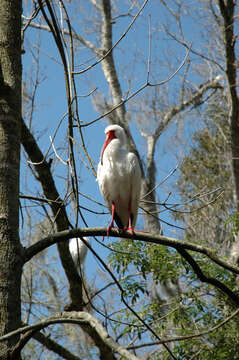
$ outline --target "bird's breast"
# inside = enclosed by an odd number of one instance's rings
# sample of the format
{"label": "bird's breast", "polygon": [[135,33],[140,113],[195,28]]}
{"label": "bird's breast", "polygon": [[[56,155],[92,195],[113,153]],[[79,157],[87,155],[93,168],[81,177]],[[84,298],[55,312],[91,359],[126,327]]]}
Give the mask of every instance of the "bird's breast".
{"label": "bird's breast", "polygon": [[130,191],[130,175],[125,156],[118,156],[116,160],[113,156],[108,156],[103,159],[103,165],[99,164],[98,172],[97,176],[101,192],[103,196],[107,202],[117,201],[118,198],[124,199],[128,200],[128,195]]}

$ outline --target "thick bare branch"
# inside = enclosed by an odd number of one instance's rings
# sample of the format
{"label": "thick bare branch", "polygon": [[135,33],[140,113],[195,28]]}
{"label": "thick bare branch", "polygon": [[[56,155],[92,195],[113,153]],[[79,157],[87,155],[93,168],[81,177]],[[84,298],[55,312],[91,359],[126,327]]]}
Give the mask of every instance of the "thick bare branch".
{"label": "thick bare branch", "polygon": [[200,100],[200,104],[201,104],[201,100],[203,95],[208,91],[214,89],[221,89],[223,88],[219,81],[221,81],[223,77],[219,75],[219,76],[200,85],[196,91],[192,93],[190,97],[186,100],[182,101],[179,105],[171,107],[166,113],[163,117],[162,121],[161,122],[156,129],[155,133],[154,135],[156,139],[160,137],[160,136],[165,130],[172,119],[173,118],[177,115],[185,110],[186,108],[191,107],[197,106],[198,101]]}
{"label": "thick bare branch", "polygon": [[[129,231],[125,231],[122,235],[118,233],[117,229],[111,229],[109,235],[117,238],[119,237],[123,237],[127,239],[138,240],[170,247],[177,249],[178,248],[189,250],[200,253],[205,255],[214,262],[220,266],[236,274],[239,274],[239,268],[223,260],[216,255],[215,252],[208,248],[203,246],[173,238],[160,235],[155,235],[147,233],[139,232],[137,231],[133,236]],[[101,236],[107,236],[107,229],[103,228],[81,228],[77,229],[67,230],[55,233],[45,238],[40,240],[36,243],[25,249],[24,263],[28,262],[30,259],[41,251],[53,245],[76,237]]]}
{"label": "thick bare branch", "polygon": [[[113,101],[113,105],[119,104],[122,100],[123,96],[116,69],[112,52],[110,52],[109,55],[102,60],[101,65],[106,79],[109,85]],[[101,36],[101,42],[103,54],[107,53],[112,47],[112,32],[111,9],[111,5],[110,0],[102,0],[103,9],[102,13]],[[124,104],[115,111],[118,120],[114,122],[122,126],[126,127],[125,116],[126,112]]]}
{"label": "thick bare branch", "polygon": [[100,11],[102,10],[102,5],[98,2],[96,1],[98,0],[90,0],[90,1],[96,8],[97,9]]}
{"label": "thick bare branch", "polygon": [[[76,40],[78,41],[86,47],[91,50],[98,56],[101,54],[100,49],[99,49],[91,42],[84,37],[83,37],[79,34],[73,31],[72,32],[72,37]],[[51,32],[51,30],[49,26],[48,25],[40,24],[33,22],[28,23],[23,21],[23,24],[31,27],[36,29],[43,30],[49,32]],[[64,35],[70,36],[70,34],[69,30],[65,29],[61,30],[63,31]]]}
{"label": "thick bare branch", "polygon": [[68,360],[81,360],[81,358],[80,357],[73,354],[67,349],[59,344],[48,336],[39,331],[33,333],[32,338],[39,342],[39,343],[43,345],[49,350],[60,356],[62,358]]}
{"label": "thick bare branch", "polygon": [[[51,174],[50,165],[45,159],[34,138],[25,124],[23,120],[22,121],[21,142],[32,163],[35,164],[34,167],[38,175],[38,179],[42,187],[45,198],[50,200],[49,205],[53,213],[58,231],[60,231],[68,229],[70,225],[66,212],[64,204],[60,197]],[[81,280],[72,260],[67,243],[66,242],[58,245],[59,251],[63,267],[68,278],[70,286],[70,293],[73,303],[79,307],[79,302],[82,297],[82,293]]]}
{"label": "thick bare branch", "polygon": [[156,166],[154,158],[155,152],[156,140],[154,136],[147,136],[147,160],[146,165],[145,176],[142,181],[142,194],[146,201],[144,205],[145,211],[145,226],[146,230],[153,234],[161,234],[162,230],[160,222],[157,215],[152,215],[157,213],[156,200],[156,193],[154,189],[156,181]]}
{"label": "thick bare branch", "polygon": [[239,297],[236,293],[231,290],[223,283],[217,279],[205,275],[202,270],[198,264],[190,254],[184,249],[177,248],[177,250],[180,254],[191,266],[193,270],[200,280],[201,281],[212,285],[228,296],[235,304],[239,305]]}
{"label": "thick bare branch", "polygon": [[[205,255],[218,265],[236,274],[239,274],[239,268],[222,260],[212,251],[208,248],[172,238],[136,232],[134,236],[128,231],[120,235],[116,229],[111,229],[109,236],[129,238],[136,240],[141,240],[146,242],[158,244],[170,247],[176,249],[185,260],[192,266],[193,270],[203,282],[209,283],[223,291],[227,296],[237,304],[239,304],[239,296],[231,291],[228,287],[216,279],[205,276],[201,269],[192,256],[187,253],[187,250],[191,250]],[[26,249],[24,262],[28,261],[35,255],[46,248],[56,243],[63,242],[74,237],[97,236],[107,236],[107,229],[97,228],[88,228],[84,229],[77,229],[59,232],[43,239]],[[92,248],[88,245],[89,248]]]}
{"label": "thick bare branch", "polygon": [[146,211],[146,229],[152,233],[158,234],[162,231],[161,226],[159,220],[156,215],[152,215],[157,213],[156,204],[155,191],[150,191],[155,188],[156,167],[154,158],[156,145],[157,141],[161,135],[166,129],[175,116],[179,114],[189,107],[194,107],[198,100],[209,90],[214,89],[223,88],[220,84],[221,76],[217,76],[216,78],[212,80],[200,85],[196,91],[186,100],[182,101],[179,105],[171,107],[165,114],[162,118],[155,130],[153,135],[145,135],[147,142],[147,157],[145,178],[143,180],[142,185],[142,191],[143,195],[148,194],[145,198],[147,201],[144,206]]}
{"label": "thick bare branch", "polygon": [[17,334],[25,334],[21,339],[15,348],[11,355],[11,358],[14,359],[16,355],[20,352],[23,346],[33,337],[35,332],[44,329],[50,325],[63,323],[78,324],[85,330],[87,327],[87,332],[91,334],[92,339],[94,339],[96,345],[101,349],[102,359],[107,360],[115,360],[114,352],[129,360],[138,360],[138,358],[125,349],[113,340],[100,323],[97,319],[90,314],[85,312],[77,312],[64,312],[60,314],[53,317],[48,318],[40,322],[33,325],[23,327],[4,336],[0,338],[0,341],[2,341],[13,336]]}

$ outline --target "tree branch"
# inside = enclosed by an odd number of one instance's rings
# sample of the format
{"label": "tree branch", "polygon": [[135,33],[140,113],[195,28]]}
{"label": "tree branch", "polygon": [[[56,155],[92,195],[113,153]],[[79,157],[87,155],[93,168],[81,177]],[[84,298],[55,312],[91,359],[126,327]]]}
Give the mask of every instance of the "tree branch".
{"label": "tree branch", "polygon": [[200,85],[196,91],[186,100],[181,102],[178,106],[173,106],[166,112],[161,121],[155,130],[153,135],[146,136],[147,140],[147,152],[146,173],[145,178],[142,183],[143,190],[143,194],[148,194],[147,198],[146,196],[147,203],[145,203],[146,211],[146,229],[152,233],[159,233],[162,231],[159,219],[156,217],[154,217],[150,214],[156,213],[157,211],[155,203],[155,192],[150,190],[155,188],[155,181],[156,167],[154,159],[155,152],[156,146],[157,141],[161,135],[166,129],[174,117],[182,112],[187,108],[191,106],[193,107],[196,101],[202,97],[204,93],[211,89],[215,89],[222,88],[220,84],[220,80],[222,79],[222,76],[217,76],[217,77]]}
{"label": "tree branch", "polygon": [[[128,231],[123,234],[119,233],[116,229],[111,229],[109,235],[115,237],[122,237],[134,240],[141,240],[146,242],[158,244],[171,247],[177,250],[180,254],[192,267],[194,271],[201,281],[211,284],[225,293],[232,300],[239,305],[239,296],[234,293],[225,285],[216,279],[205,276],[198,265],[192,257],[192,256],[188,254],[186,250],[194,251],[205,255],[218,265],[236,274],[239,274],[239,268],[224,261],[217,257],[214,252],[207,248],[202,246],[168,237],[142,233],[137,232],[133,235]],[[35,255],[41,251],[54,244],[66,241],[74,237],[97,236],[107,236],[107,229],[97,228],[87,228],[85,229],[80,229],[68,230],[53,234],[35,243],[25,250],[24,262],[28,261]]]}
{"label": "tree branch", "polygon": [[17,334],[24,334],[21,339],[16,346],[11,355],[11,359],[15,359],[22,349],[26,344],[34,335],[35,332],[43,329],[49,326],[49,325],[65,323],[75,324],[79,324],[83,329],[87,328],[87,332],[91,333],[92,339],[94,339],[96,345],[100,348],[104,347],[104,360],[115,360],[114,352],[129,360],[139,360],[136,356],[132,354],[117,343],[111,338],[104,328],[97,319],[90,314],[85,312],[73,312],[64,312],[53,317],[48,318],[37,323],[33,325],[23,327],[5,335],[0,338],[0,341],[2,341],[13,336]]}
{"label": "tree branch", "polygon": [[191,266],[193,270],[198,277],[200,281],[207,283],[212,285],[218,289],[222,291],[221,292],[225,294],[238,305],[239,305],[239,296],[231,290],[223,283],[215,278],[209,277],[205,275],[198,264],[194,259],[186,250],[181,248],[177,248],[177,250],[180,254]]}
{"label": "tree branch", "polygon": [[[48,336],[45,335],[39,331],[35,331],[37,332],[32,332],[32,338],[34,339],[43,345],[49,350],[60,356],[62,358],[68,360],[81,360],[81,358],[73,354],[68,350],[53,340]],[[11,355],[13,360],[17,358],[16,357],[20,352],[23,347],[23,341],[22,341],[20,346],[20,342],[18,343],[12,351],[12,355]],[[24,341],[24,345],[31,339],[28,339],[28,340],[24,337],[25,343]]]}
{"label": "tree branch", "polygon": [[184,101],[180,104],[176,106],[171,107],[169,111],[163,116],[163,120],[162,121],[157,128],[154,135],[157,140],[162,133],[167,127],[172,118],[180,113],[190,106],[193,106],[197,100],[201,98],[204,94],[206,92],[209,90],[214,89],[222,89],[222,85],[220,85],[220,81],[223,77],[219,75],[213,79],[202,84],[198,87],[197,91],[194,92],[188,99]]}
{"label": "tree branch", "polygon": [[[50,169],[50,164],[46,161],[33,136],[22,119],[21,142],[33,165],[38,175],[38,179],[42,187],[45,198],[49,200],[49,205],[54,216],[58,231],[66,230],[71,226],[68,219],[65,208],[64,203],[60,197],[55,185]],[[72,303],[79,308],[79,302],[82,297],[82,293],[81,280],[72,260],[67,242],[58,245],[58,248],[64,270],[69,281],[70,289],[69,288]]]}
{"label": "tree branch", "polygon": [[[239,274],[239,268],[227,262],[222,260],[212,251],[208,248],[198,245],[184,241],[169,237],[136,231],[133,236],[128,230],[123,233],[119,233],[117,229],[111,229],[109,233],[110,236],[118,238],[124,237],[126,239],[138,240],[161,245],[171,247],[177,250],[178,248],[192,251],[203,254],[209,258],[215,263],[220,266],[236,274]],[[55,244],[66,241],[72,238],[78,237],[97,236],[107,236],[107,229],[103,228],[81,228],[77,229],[67,230],[52,234],[40,240],[29,247],[25,249],[24,263],[28,262],[33,257],[41,251]]]}
{"label": "tree branch", "polygon": [[[88,40],[77,33],[73,31],[72,32],[72,37],[79,42],[92,51],[98,56],[100,56],[101,53],[99,48],[98,48]],[[37,29],[47,31],[47,32],[51,32],[51,30],[49,26],[42,24],[38,24],[34,22],[30,22],[30,23],[23,21],[23,24],[31,27]],[[64,35],[70,36],[70,34],[69,30],[65,29],[61,30],[63,31]]]}
{"label": "tree branch", "polygon": [[[114,106],[122,101],[122,92],[121,88],[117,74],[115,65],[112,51],[102,60],[101,64],[104,75],[109,85],[110,90],[112,95],[113,103]],[[102,0],[102,9],[101,16],[102,14],[101,35],[101,42],[102,50],[103,54],[107,53],[112,47],[112,33],[111,4],[110,0]],[[125,118],[126,110],[124,104],[116,110],[117,118],[115,122],[124,127],[129,128],[126,124]]]}
{"label": "tree branch", "polygon": [[[84,69],[80,71],[76,72],[73,73],[76,74],[81,74],[91,69],[98,64],[109,55],[120,42],[127,34],[134,24],[136,20],[139,16],[148,2],[149,2],[149,0],[145,0],[144,2],[137,13],[133,18],[133,19],[130,23],[127,28],[122,34],[120,37],[114,44],[111,48],[107,49],[107,52],[94,63],[90,65]],[[108,0],[103,0],[106,1]]]}

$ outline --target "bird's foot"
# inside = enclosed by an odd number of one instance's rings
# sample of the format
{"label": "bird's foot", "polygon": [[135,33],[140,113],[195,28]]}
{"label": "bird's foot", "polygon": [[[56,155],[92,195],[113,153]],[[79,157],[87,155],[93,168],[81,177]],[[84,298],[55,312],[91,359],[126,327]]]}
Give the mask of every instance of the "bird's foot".
{"label": "bird's foot", "polygon": [[122,230],[124,231],[129,231],[133,237],[134,233],[134,229],[131,227],[127,227]]}
{"label": "bird's foot", "polygon": [[[115,229],[114,225],[112,222],[107,228],[107,236],[109,239],[109,233],[111,229]],[[117,231],[117,228],[116,229]]]}

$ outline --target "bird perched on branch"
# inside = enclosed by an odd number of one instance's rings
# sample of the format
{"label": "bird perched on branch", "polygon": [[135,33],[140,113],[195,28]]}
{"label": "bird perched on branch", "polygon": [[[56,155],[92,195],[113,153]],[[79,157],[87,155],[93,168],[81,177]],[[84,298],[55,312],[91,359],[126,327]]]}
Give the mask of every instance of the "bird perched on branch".
{"label": "bird perched on branch", "polygon": [[133,234],[137,216],[137,212],[139,204],[141,184],[141,171],[138,159],[134,153],[130,152],[123,148],[126,143],[126,135],[124,129],[117,125],[110,125],[105,128],[106,139],[102,148],[100,160],[97,173],[97,179],[100,190],[112,215],[111,223],[107,230],[109,235],[109,231],[114,225],[114,220],[120,230],[130,230],[132,234]]}

